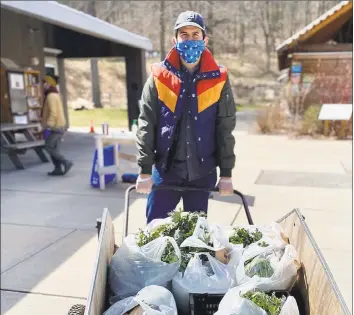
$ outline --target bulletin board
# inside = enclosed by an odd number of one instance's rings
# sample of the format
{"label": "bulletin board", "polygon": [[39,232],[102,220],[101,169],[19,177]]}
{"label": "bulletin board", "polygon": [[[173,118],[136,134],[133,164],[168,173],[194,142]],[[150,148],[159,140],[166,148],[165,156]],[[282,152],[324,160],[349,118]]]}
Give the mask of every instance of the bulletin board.
{"label": "bulletin board", "polygon": [[26,89],[24,79],[24,73],[20,72],[8,71],[7,73],[8,83],[8,87],[10,99],[10,110],[13,115],[26,114],[28,110],[27,99]]}

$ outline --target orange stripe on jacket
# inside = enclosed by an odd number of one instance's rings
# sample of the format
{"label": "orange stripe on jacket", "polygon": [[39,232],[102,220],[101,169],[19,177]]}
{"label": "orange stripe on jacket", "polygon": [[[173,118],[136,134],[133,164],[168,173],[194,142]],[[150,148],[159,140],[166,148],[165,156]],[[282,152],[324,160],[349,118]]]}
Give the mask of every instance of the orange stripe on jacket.
{"label": "orange stripe on jacket", "polygon": [[197,88],[198,104],[198,113],[199,113],[210,107],[212,105],[216,103],[220,98],[221,92],[223,88],[226,81],[227,75],[226,68],[222,67],[221,66],[220,71],[221,74],[219,78],[202,80],[203,81],[198,82]]}
{"label": "orange stripe on jacket", "polygon": [[152,73],[154,77],[158,78],[158,80],[170,89],[177,95],[179,94],[181,86],[181,80],[175,75],[160,64],[153,64],[152,67]]}
{"label": "orange stripe on jacket", "polygon": [[198,113],[200,113],[214,104],[220,99],[221,92],[225,83],[225,81],[223,81],[218,83],[198,96]]}
{"label": "orange stripe on jacket", "polygon": [[161,101],[173,112],[175,112],[178,96],[168,87],[158,79],[159,78],[154,77],[155,85],[157,89],[158,93],[158,97],[160,101]]}
{"label": "orange stripe on jacket", "polygon": [[181,86],[181,80],[175,75],[160,64],[152,64],[152,72],[154,79],[155,85],[157,89],[158,95],[159,100],[163,102],[173,113],[175,110]]}

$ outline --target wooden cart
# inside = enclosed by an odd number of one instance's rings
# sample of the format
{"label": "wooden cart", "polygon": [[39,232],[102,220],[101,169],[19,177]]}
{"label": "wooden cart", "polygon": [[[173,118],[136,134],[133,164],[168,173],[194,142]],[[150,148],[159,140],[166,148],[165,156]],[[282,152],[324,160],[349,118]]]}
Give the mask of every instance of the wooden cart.
{"label": "wooden cart", "polygon": [[[349,315],[351,314],[344,301],[342,296],[325,260],[306,223],[304,218],[298,209],[294,209],[279,220],[278,221],[285,233],[289,238],[291,244],[296,248],[301,266],[298,276],[298,280],[292,292],[298,303],[300,311],[300,315]],[[70,309],[68,315],[102,315],[107,305],[107,292],[108,266],[110,265],[111,259],[116,249],[114,233],[114,227],[108,209],[104,209],[102,219],[97,220],[97,227],[99,232],[98,241],[98,249],[96,257],[94,271],[91,286],[87,300],[86,306],[77,304]],[[129,194],[136,189],[134,185],[127,189],[125,197],[125,211],[124,230],[123,237],[128,235],[129,205]],[[253,224],[251,216],[249,212],[246,200],[240,192],[233,191],[241,197],[249,223]]]}

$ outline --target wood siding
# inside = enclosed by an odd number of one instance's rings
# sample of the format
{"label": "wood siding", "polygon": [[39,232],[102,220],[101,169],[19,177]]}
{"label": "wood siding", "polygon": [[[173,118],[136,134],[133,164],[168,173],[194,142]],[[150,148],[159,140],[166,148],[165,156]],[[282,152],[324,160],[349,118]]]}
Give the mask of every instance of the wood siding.
{"label": "wood siding", "polygon": [[344,53],[318,54],[313,53],[309,54],[293,54],[293,62],[300,62],[302,65],[302,80],[306,79],[306,75],[310,75],[313,79],[309,93],[306,98],[305,104],[305,108],[310,105],[315,104],[320,105],[326,103],[352,103],[352,54]]}

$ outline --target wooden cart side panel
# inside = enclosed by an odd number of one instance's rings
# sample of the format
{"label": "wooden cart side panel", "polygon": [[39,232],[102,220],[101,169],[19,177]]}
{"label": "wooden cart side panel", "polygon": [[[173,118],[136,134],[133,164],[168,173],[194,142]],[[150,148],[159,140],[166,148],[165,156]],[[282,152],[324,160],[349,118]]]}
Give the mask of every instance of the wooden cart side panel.
{"label": "wooden cart side panel", "polygon": [[291,214],[278,221],[282,228],[289,238],[291,243],[296,249],[300,260],[302,264],[299,280],[300,285],[299,288],[301,295],[305,303],[306,314],[317,315],[351,315],[346,306],[330,272],[327,268],[326,263],[321,261],[323,257],[312,237],[307,231],[306,223],[301,218],[301,214],[295,209]]}
{"label": "wooden cart side panel", "polygon": [[114,252],[115,237],[114,236],[114,228],[112,220],[110,215],[107,209],[104,209],[99,237],[98,249],[94,268],[94,272],[85,310],[85,315],[102,315],[104,311],[106,300],[107,274],[109,265]]}

